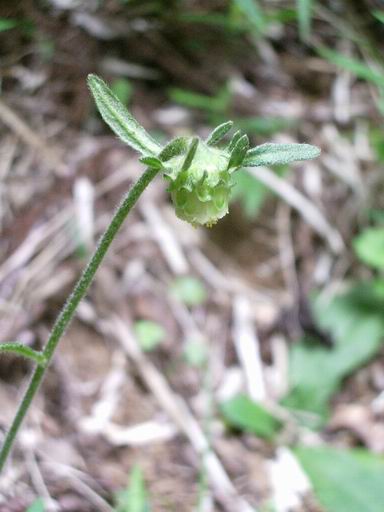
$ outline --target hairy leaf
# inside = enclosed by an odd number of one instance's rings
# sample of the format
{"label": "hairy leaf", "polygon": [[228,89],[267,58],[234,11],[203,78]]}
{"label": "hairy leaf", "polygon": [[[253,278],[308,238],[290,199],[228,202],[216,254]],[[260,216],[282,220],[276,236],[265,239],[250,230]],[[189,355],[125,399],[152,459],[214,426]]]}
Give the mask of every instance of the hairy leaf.
{"label": "hairy leaf", "polygon": [[266,166],[286,164],[296,161],[306,160],[315,158],[319,156],[320,152],[318,147],[307,144],[286,144],[266,143],[251,149],[247,152],[242,166]]}
{"label": "hairy leaf", "polygon": [[169,142],[160,153],[159,157],[161,161],[165,162],[171,159],[176,156],[178,156],[187,151],[187,145],[188,137],[178,137]]}
{"label": "hairy leaf", "polygon": [[191,142],[186,156],[181,168],[181,171],[186,171],[190,166],[195,155],[199,141],[198,137],[194,137]]}
{"label": "hairy leaf", "polygon": [[99,111],[104,120],[121,140],[145,156],[158,154],[161,149],[161,147],[146,131],[121,103],[104,81],[95,75],[88,75],[88,84],[92,93]]}
{"label": "hairy leaf", "polygon": [[148,166],[153,168],[160,169],[163,167],[163,163],[162,162],[159,158],[150,156],[140,157],[140,162]]}
{"label": "hairy leaf", "polygon": [[217,144],[231,129],[233,125],[233,121],[229,121],[227,122],[222,124],[216,127],[209,136],[206,141],[207,144],[212,146],[213,145]]}
{"label": "hairy leaf", "polygon": [[239,130],[235,132],[230,141],[228,147],[228,151],[231,152],[240,138],[241,138],[241,131]]}
{"label": "hairy leaf", "polygon": [[230,159],[228,165],[228,169],[233,168],[239,167],[242,163],[247,152],[249,147],[249,140],[247,135],[243,135],[243,136],[239,138],[234,147],[231,153]]}

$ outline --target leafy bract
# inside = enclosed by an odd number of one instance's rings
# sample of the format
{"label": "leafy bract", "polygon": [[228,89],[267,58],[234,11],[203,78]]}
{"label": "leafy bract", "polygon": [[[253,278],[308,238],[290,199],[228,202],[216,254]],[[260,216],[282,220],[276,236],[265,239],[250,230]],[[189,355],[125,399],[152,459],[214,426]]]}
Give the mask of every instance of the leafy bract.
{"label": "leafy bract", "polygon": [[315,158],[319,156],[320,150],[315,146],[307,144],[288,144],[266,143],[249,150],[246,155],[242,166],[266,166],[286,164],[296,161],[306,160]]}
{"label": "leafy bract", "polygon": [[145,156],[152,156],[157,155],[161,147],[146,131],[128,111],[102,79],[92,74],[88,76],[88,84],[94,98],[99,111],[103,119],[120,139],[128,145]]}
{"label": "leafy bract", "polygon": [[177,137],[169,142],[162,150],[159,155],[159,157],[162,162],[166,162],[171,159],[175,157],[180,155],[186,151],[188,146],[188,137]]}
{"label": "leafy bract", "polygon": [[228,168],[235,168],[241,165],[243,161],[249,147],[249,140],[247,135],[242,135],[237,141],[232,150],[229,162],[228,164]]}
{"label": "leafy bract", "polygon": [[214,145],[222,139],[231,129],[233,125],[233,121],[228,121],[216,127],[209,136],[206,141],[207,146],[208,145]]}

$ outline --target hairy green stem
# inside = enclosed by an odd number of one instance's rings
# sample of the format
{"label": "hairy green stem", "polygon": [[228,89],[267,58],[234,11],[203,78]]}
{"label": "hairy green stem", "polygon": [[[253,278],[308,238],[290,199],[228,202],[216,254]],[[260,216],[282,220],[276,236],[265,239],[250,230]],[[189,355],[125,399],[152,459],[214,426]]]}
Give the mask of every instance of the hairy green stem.
{"label": "hairy green stem", "polygon": [[101,238],[93,255],[56,320],[42,354],[45,364],[37,366],[32,376],[31,380],[23,398],[19,406],[13,422],[5,438],[0,454],[0,471],[3,469],[16,437],[23,420],[40,385],[57,346],[66,329],[71,321],[74,314],[80,302],[85,295],[94,278],[95,274],[118,231],[128,214],[144,190],[156,175],[159,169],[148,168],[126,195],[116,211],[110,224]]}
{"label": "hairy green stem", "polygon": [[4,343],[0,344],[0,352],[14,353],[21,356],[32,360],[38,364],[44,366],[46,362],[46,360],[43,353],[35,350],[29,347],[17,342],[10,342],[8,343]]}

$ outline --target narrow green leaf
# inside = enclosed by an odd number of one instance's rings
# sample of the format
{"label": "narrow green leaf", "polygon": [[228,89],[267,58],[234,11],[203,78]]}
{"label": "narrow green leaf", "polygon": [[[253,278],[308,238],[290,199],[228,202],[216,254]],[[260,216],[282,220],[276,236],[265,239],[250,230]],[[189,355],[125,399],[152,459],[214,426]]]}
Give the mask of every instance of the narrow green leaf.
{"label": "narrow green leaf", "polygon": [[228,148],[227,148],[229,152],[233,152],[232,151],[238,141],[241,137],[241,131],[239,130],[237,130],[232,137],[228,145]]}
{"label": "narrow green leaf", "polygon": [[20,21],[15,19],[5,18],[0,18],[0,32],[6,31],[16,27],[20,24]]}
{"label": "narrow green leaf", "polygon": [[243,166],[266,166],[286,164],[297,161],[312,159],[318,157],[320,153],[320,149],[315,146],[307,144],[283,144],[267,143],[251,149],[248,151],[243,163]]}
{"label": "narrow green leaf", "polygon": [[99,111],[104,120],[121,140],[139,152],[146,156],[150,156],[157,155],[162,147],[154,140],[121,103],[104,81],[95,75],[88,75],[88,84]]}
{"label": "narrow green leaf", "polygon": [[384,83],[384,71],[380,72],[372,69],[363,62],[355,58],[348,57],[342,54],[325,47],[317,47],[316,50],[320,56],[339,67],[349,71],[359,78],[373,83],[382,88]]}
{"label": "narrow green leaf", "polygon": [[207,145],[211,146],[217,144],[231,129],[233,125],[233,121],[229,121],[227,122],[222,124],[216,127],[209,136],[206,141]]}
{"label": "narrow green leaf", "polygon": [[29,347],[17,342],[11,342],[5,343],[0,344],[0,352],[4,352],[13,353],[32,360],[40,365],[45,365],[46,360],[42,352],[35,351]]}
{"label": "narrow green leaf", "polygon": [[160,153],[159,157],[162,162],[166,162],[176,156],[178,156],[186,152],[188,145],[187,146],[188,138],[186,137],[178,137],[169,142],[163,149]]}
{"label": "narrow green leaf", "polygon": [[163,168],[163,164],[161,160],[159,158],[150,156],[145,156],[147,157],[142,157],[138,160],[140,160],[140,162],[149,167],[151,167],[159,170]]}
{"label": "narrow green leaf", "polygon": [[273,439],[282,427],[282,423],[276,417],[271,414],[260,405],[253,401],[248,397],[244,395],[239,395],[219,405],[224,417],[230,425],[245,431],[269,440]]}
{"label": "narrow green leaf", "polygon": [[353,246],[357,255],[362,262],[376,269],[384,269],[384,228],[375,227],[377,228],[368,228],[353,239]]}
{"label": "narrow green leaf", "polygon": [[261,6],[258,0],[234,0],[234,3],[243,14],[248,22],[255,28],[257,32],[262,33],[266,26],[266,20]]}
{"label": "narrow green leaf", "polygon": [[376,10],[372,12],[372,13],[378,21],[379,21],[384,24],[384,10]]}
{"label": "narrow green leaf", "polygon": [[249,140],[247,135],[243,135],[243,136],[239,138],[234,147],[231,153],[230,159],[228,165],[228,169],[233,168],[239,167],[242,163],[247,152],[249,147]]}
{"label": "narrow green leaf", "polygon": [[130,474],[129,483],[126,489],[118,494],[116,512],[149,512],[149,508],[148,504],[147,495],[143,473],[141,469],[138,465],[135,465]]}
{"label": "narrow green leaf", "polygon": [[311,21],[313,4],[313,0],[296,0],[297,16],[298,16],[299,30],[300,36],[302,40],[307,41],[309,40],[311,31]]}
{"label": "narrow green leaf", "polygon": [[191,164],[196,152],[199,141],[198,137],[194,137],[191,142],[186,156],[181,168],[181,171],[184,171],[188,170]]}
{"label": "narrow green leaf", "polygon": [[315,494],[326,512],[382,512],[384,503],[384,458],[364,450],[342,450],[326,447],[297,447],[294,451],[305,471],[313,484]]}

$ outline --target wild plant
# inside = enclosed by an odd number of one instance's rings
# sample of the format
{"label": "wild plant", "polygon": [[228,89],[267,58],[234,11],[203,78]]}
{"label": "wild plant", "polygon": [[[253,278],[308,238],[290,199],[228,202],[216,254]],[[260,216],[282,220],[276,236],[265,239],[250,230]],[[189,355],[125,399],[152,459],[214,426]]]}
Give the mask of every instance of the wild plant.
{"label": "wild plant", "polygon": [[139,160],[146,168],[135,184],[128,190],[115,212],[109,225],[100,239],[93,254],[55,321],[45,346],[40,352],[20,343],[13,342],[0,344],[0,352],[10,352],[30,359],[36,366],[24,395],[18,407],[15,417],[5,437],[0,453],[0,472],[4,467],[21,425],[38,390],[59,343],[70,323],[80,302],[86,294],[111,244],[127,216],[145,189],[158,174],[162,174],[168,184],[168,189],[178,217],[194,225],[212,226],[221,218],[228,213],[228,206],[233,184],[232,174],[242,167],[277,165],[315,158],[321,153],[315,146],[304,144],[282,144],[268,143],[250,148],[248,136],[237,130],[227,144],[218,145],[232,128],[233,123],[228,121],[215,128],[206,140],[193,136],[177,137],[164,146],[155,141],[120,102],[103,80],[91,74],[88,78],[88,84],[102,118],[120,139],[140,154]]}

